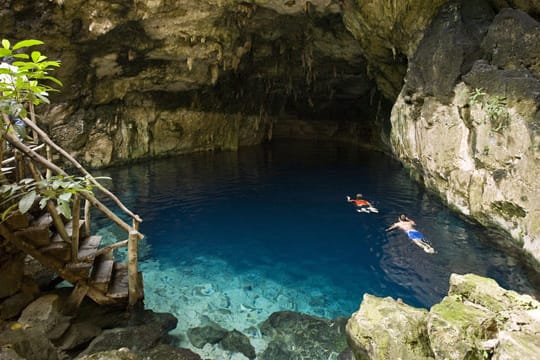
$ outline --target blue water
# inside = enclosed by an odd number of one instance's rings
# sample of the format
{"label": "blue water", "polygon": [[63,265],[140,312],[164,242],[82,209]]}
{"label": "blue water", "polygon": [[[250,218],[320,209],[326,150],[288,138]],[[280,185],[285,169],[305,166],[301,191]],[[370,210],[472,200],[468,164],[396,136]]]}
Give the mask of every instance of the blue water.
{"label": "blue water", "polygon": [[[145,274],[146,301],[157,307],[164,306],[167,296],[177,297],[166,310],[185,312],[188,305],[178,305],[179,294],[201,296],[221,291],[226,303],[217,307],[228,307],[234,316],[234,301],[255,291],[259,292],[251,302],[252,307],[261,297],[268,296],[268,303],[281,304],[267,295],[273,291],[261,288],[267,284],[287,290],[287,301],[282,306],[326,317],[347,316],[357,310],[364,293],[399,298],[411,305],[429,308],[447,293],[450,273],[472,273],[494,278],[504,287],[528,293],[533,291],[518,260],[492,248],[489,235],[480,227],[465,221],[442,205],[438,199],[430,195],[408,177],[407,173],[398,162],[382,154],[342,144],[294,141],[241,149],[237,152],[200,153],[105,170],[98,174],[112,177],[111,190],[144,219],[141,230],[146,236],[141,252],[143,272],[147,263],[149,274]],[[384,231],[402,212],[416,221],[417,227],[436,250],[437,254],[427,254],[408,240],[405,234],[399,231],[388,233]],[[346,195],[354,196],[359,191],[381,211],[376,214],[357,213],[345,199]],[[237,293],[229,285],[236,279],[243,279]],[[195,285],[207,289],[202,294],[188,290]],[[161,281],[166,287],[151,283]]]}

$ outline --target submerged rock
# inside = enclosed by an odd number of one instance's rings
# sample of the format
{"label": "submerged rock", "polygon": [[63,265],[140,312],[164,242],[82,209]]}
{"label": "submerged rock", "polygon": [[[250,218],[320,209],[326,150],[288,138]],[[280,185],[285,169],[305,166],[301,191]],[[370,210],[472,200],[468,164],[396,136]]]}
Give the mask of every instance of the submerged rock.
{"label": "submerged rock", "polygon": [[537,359],[540,349],[538,338],[540,331],[540,303],[528,295],[522,295],[503,289],[493,280],[470,274],[466,275],[451,274],[449,295],[428,311],[414,308],[389,298],[382,299],[366,294],[358,312],[354,313],[347,325],[347,336],[349,345],[357,359],[459,359],[483,359],[487,357],[494,359]]}
{"label": "submerged rock", "polygon": [[339,354],[346,348],[345,328],[346,318],[339,318],[334,320],[330,320],[290,311],[280,311],[272,314],[261,326],[261,333],[269,342],[267,349],[257,357],[263,360],[291,360],[310,359],[314,360],[330,358]]}
{"label": "submerged rock", "polygon": [[255,359],[256,356],[255,349],[250,342],[248,337],[242,333],[236,330],[234,330],[227,333],[225,337],[219,342],[222,348],[228,351],[241,353],[245,355],[249,359]]}
{"label": "submerged rock", "polygon": [[126,348],[120,348],[122,349],[99,352],[91,355],[85,355],[79,358],[79,360],[137,360],[139,359],[135,353],[130,350]]}
{"label": "submerged rock", "polygon": [[143,352],[142,352],[140,357],[141,359],[162,360],[201,360],[201,357],[190,350],[181,348],[175,348],[171,346],[165,344],[161,344],[151,349]]}
{"label": "submerged rock", "polygon": [[188,330],[187,334],[190,341],[195,347],[199,348],[203,348],[206,343],[215,344],[219,342],[227,335],[228,331],[217,324],[213,322],[205,326],[192,328]]}

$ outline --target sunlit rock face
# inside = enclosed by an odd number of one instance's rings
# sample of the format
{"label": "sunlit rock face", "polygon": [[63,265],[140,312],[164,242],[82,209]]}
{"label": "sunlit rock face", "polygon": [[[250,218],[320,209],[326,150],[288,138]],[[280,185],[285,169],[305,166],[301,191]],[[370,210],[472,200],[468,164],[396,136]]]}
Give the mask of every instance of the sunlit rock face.
{"label": "sunlit rock face", "polygon": [[439,193],[451,206],[485,224],[506,231],[515,241],[514,246],[525,250],[540,260],[540,154],[540,52],[538,45],[540,38],[540,23],[521,10],[504,9],[496,13],[490,3],[479,1],[447,4],[442,10],[425,35],[410,63],[404,86],[392,110],[392,131],[391,140],[394,151],[410,169],[411,173],[431,189]]}
{"label": "sunlit rock face", "polygon": [[[315,129],[313,133],[328,138],[334,137],[371,144],[381,144],[382,119],[387,118],[390,106],[368,78],[361,46],[344,27],[339,4],[332,0],[302,1],[234,1],[230,0],[186,1],[74,1],[30,2],[10,1],[1,15],[4,35],[12,34],[18,38],[38,38],[46,42],[46,55],[62,60],[62,67],[54,74],[64,82],[63,91],[52,99],[54,105],[42,120],[58,142],[87,164],[101,166],[147,157],[203,150],[235,149],[239,146],[261,143],[277,136],[304,136],[297,125],[277,119],[300,119]],[[327,129],[327,122],[332,123],[338,132]]]}

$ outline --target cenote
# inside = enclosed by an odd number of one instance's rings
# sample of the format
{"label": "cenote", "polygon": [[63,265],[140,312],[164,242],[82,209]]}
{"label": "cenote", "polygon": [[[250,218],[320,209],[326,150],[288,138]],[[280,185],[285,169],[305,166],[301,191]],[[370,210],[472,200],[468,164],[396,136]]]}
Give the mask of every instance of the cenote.
{"label": "cenote", "polygon": [[[447,294],[450,273],[473,273],[494,278],[504,287],[527,293],[534,293],[519,260],[494,249],[487,230],[464,220],[410,179],[406,171],[398,162],[384,154],[341,143],[309,141],[280,141],[272,144],[242,148],[237,152],[212,152],[198,153],[100,171],[113,179],[110,188],[131,208],[138,210],[144,221],[141,228],[146,237],[140,245],[140,267],[144,274],[145,292],[145,307],[155,311],[172,313],[180,320],[174,333],[189,347],[184,334],[189,328],[213,321],[228,329],[238,329],[253,338],[260,336],[256,327],[274,311],[292,310],[326,318],[347,317],[358,308],[364,293],[399,298],[410,305],[428,308]],[[412,217],[437,252],[432,255],[424,252],[399,231],[386,233],[384,229],[402,213]],[[358,213],[344,198],[360,192],[373,202],[380,213]],[[99,232],[107,237],[114,237],[115,229],[105,228]]]}

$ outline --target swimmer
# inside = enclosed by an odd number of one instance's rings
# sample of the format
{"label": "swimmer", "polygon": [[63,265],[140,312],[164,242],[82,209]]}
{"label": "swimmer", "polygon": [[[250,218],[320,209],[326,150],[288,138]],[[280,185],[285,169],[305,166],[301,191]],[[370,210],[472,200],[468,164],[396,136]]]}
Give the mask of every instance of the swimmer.
{"label": "swimmer", "polygon": [[346,197],[348,203],[354,203],[358,212],[373,212],[378,213],[378,209],[377,209],[367,200],[363,198],[362,194],[356,194],[356,199],[353,199],[349,196]]}
{"label": "swimmer", "polygon": [[424,237],[422,233],[414,228],[416,224],[413,220],[404,215],[400,215],[397,222],[392,225],[386,229],[387,232],[396,229],[401,229],[406,233],[410,240],[414,242],[418,246],[423,249],[427,253],[434,253],[435,251],[431,246],[424,241]]}

